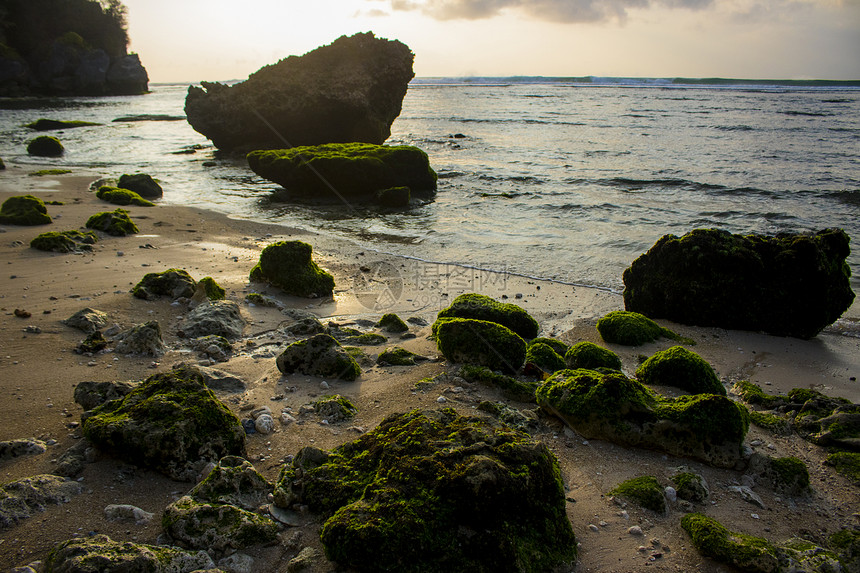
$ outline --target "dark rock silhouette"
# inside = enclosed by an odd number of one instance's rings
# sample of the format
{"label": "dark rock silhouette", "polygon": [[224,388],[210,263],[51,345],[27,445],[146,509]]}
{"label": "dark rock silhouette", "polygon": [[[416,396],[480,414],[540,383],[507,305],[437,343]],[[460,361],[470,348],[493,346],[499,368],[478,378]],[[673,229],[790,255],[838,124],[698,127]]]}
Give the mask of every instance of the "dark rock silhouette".
{"label": "dark rock silhouette", "polygon": [[257,71],[244,82],[231,86],[219,83],[202,82],[202,87],[189,86],[185,109],[189,122],[194,129],[209,138],[220,149],[279,148],[327,143],[360,142],[381,144],[389,137],[391,124],[399,114],[409,81],[415,76],[412,67],[414,56],[407,46],[400,42],[376,38],[372,33],[361,33],[350,37],[344,36],[301,57],[292,56]]}

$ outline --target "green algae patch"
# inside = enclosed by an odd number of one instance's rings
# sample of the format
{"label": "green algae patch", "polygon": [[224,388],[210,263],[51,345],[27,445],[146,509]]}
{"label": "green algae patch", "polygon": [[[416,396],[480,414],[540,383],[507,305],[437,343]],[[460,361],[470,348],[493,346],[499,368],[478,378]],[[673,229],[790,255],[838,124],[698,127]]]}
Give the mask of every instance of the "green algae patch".
{"label": "green algae patch", "polygon": [[700,553],[717,561],[737,568],[743,571],[758,573],[776,573],[779,569],[779,561],[777,549],[765,539],[731,531],[717,521],[699,513],[688,513],[681,519],[681,526],[691,537],[693,544]]}
{"label": "green algae patch", "polygon": [[585,437],[605,439],[622,445],[648,448],[679,456],[698,459],[719,467],[733,467],[742,457],[742,444],[749,425],[747,409],[723,396],[708,394],[670,398],[657,394],[640,382],[628,378],[619,372],[579,369],[559,371],[539,385],[536,392],[537,403],[546,411],[561,418],[565,423]]}
{"label": "green algae patch", "polygon": [[114,541],[104,534],[98,534],[87,537],[77,538],[60,543],[49,552],[44,564],[44,573],[59,573],[63,572],[88,573],[125,572],[144,573],[190,573],[196,570],[207,570],[215,566],[212,560],[204,551],[192,552],[173,547],[167,547],[139,544],[126,541]]}
{"label": "green algae patch", "polygon": [[101,186],[96,193],[97,197],[109,203],[125,206],[130,205],[151,207],[156,205],[154,203],[143,198],[138,194],[131,190],[108,186]]}
{"label": "green algae patch", "polygon": [[312,259],[312,246],[300,241],[282,241],[270,245],[262,250],[258,264],[250,271],[250,280],[254,282],[264,282],[280,288],[286,293],[295,296],[312,298],[330,296],[334,290],[335,282],[332,275],[322,270]]}
{"label": "green algae patch", "polygon": [[623,272],[625,309],[656,318],[663,318],[683,324],[765,332],[770,334],[808,339],[817,335],[823,328],[837,320],[851,305],[855,296],[850,287],[850,268],[846,260],[850,253],[850,239],[843,229],[831,228],[812,234],[781,234],[774,237],[759,235],[738,235],[715,229],[696,229],[681,237],[666,234]]}
{"label": "green algae patch", "polygon": [[[376,200],[379,192],[405,186],[413,193],[435,191],[437,176],[430,166],[427,154],[418,148],[410,146],[390,146],[361,143],[332,143],[323,145],[295,147],[289,149],[253,151],[247,155],[248,164],[253,171],[265,179],[275,182],[290,192],[320,198],[338,199],[367,198]],[[402,204],[402,193],[391,191],[382,195],[382,201],[397,199],[398,204]]]}
{"label": "green algae patch", "polygon": [[61,175],[66,174],[72,173],[72,170],[68,169],[44,169],[28,173],[28,176],[38,177],[43,176]]}
{"label": "green algae patch", "polygon": [[47,213],[47,209],[42,199],[31,195],[9,197],[0,207],[0,223],[13,225],[30,226],[49,224],[53,221]]}
{"label": "green algae patch", "polygon": [[684,343],[691,344],[691,340],[681,337],[667,328],[662,327],[649,318],[639,313],[626,311],[611,311],[597,322],[597,329],[604,341],[608,343],[615,343],[627,346],[639,346],[646,343],[655,341],[662,337]]}
{"label": "green algae patch", "polygon": [[400,333],[407,332],[409,329],[408,325],[395,313],[387,313],[381,317],[381,319],[377,322],[375,326],[382,329],[387,332],[392,333]]}
{"label": "green algae patch", "polygon": [[350,353],[343,348],[338,341],[328,334],[318,334],[310,338],[292,343],[276,358],[276,365],[282,374],[288,375],[297,372],[307,375],[340,379],[347,381],[354,381],[361,373],[361,368]]}
{"label": "green algae patch", "polygon": [[139,233],[139,229],[131,219],[128,211],[119,208],[114,211],[97,213],[89,218],[85,225],[88,228],[104,232],[112,236],[124,236]]}
{"label": "green algae patch", "polygon": [[131,290],[134,297],[146,300],[154,300],[162,296],[167,296],[175,300],[181,297],[189,298],[194,295],[197,283],[186,270],[173,268],[161,272],[147,273]]}
{"label": "green algae patch", "polygon": [[611,495],[624,498],[642,507],[664,516],[668,511],[668,508],[662,488],[654,476],[641,476],[624,481],[609,492]]}
{"label": "green algae patch", "polygon": [[93,126],[98,126],[103,124],[78,120],[57,120],[41,118],[24,126],[37,131],[47,131],[69,129]]}
{"label": "green algae patch", "polygon": [[574,369],[590,369],[607,368],[613,370],[621,370],[621,359],[617,354],[610,350],[590,342],[586,341],[582,341],[571,347],[564,356],[564,358],[567,368]]}
{"label": "green algae patch", "polygon": [[652,385],[673,386],[694,394],[707,393],[726,395],[726,391],[711,365],[697,354],[680,346],[675,346],[665,350],[659,351],[646,360],[636,371],[636,377],[643,383]]}
{"label": "green algae patch", "polygon": [[84,232],[77,230],[66,230],[68,231],[43,233],[31,240],[30,247],[39,250],[51,252],[66,253],[92,251],[92,245],[98,241],[98,237],[92,232]]}
{"label": "green algae patch", "polygon": [[539,325],[525,310],[518,306],[510,303],[500,303],[487,296],[474,293],[467,293],[456,297],[450,306],[439,312],[437,320],[433,327],[434,335],[443,319],[454,318],[462,318],[480,320],[496,323],[506,327],[525,339],[533,339],[538,335]]}
{"label": "green algae patch", "polygon": [[29,142],[27,148],[27,153],[32,156],[45,157],[58,157],[64,155],[65,149],[60,140],[55,137],[49,136],[39,136]]}
{"label": "green algae patch", "polygon": [[320,535],[327,557],[341,566],[361,571],[446,572],[456,571],[542,572],[574,563],[577,553],[575,536],[566,514],[564,492],[557,460],[544,444],[489,418],[459,416],[453,409],[438,411],[415,411],[387,416],[376,429],[329,452],[303,447],[290,466],[283,467],[275,488],[275,505],[288,508],[300,503],[325,518]]}
{"label": "green algae patch", "polygon": [[[860,486],[860,453],[856,452],[835,452],[828,455],[825,460],[825,464],[834,468],[836,472],[844,476],[856,484]],[[860,557],[860,551],[857,556]]]}
{"label": "green algae patch", "polygon": [[523,364],[526,354],[526,342],[514,332],[498,323],[472,319],[452,318],[439,323],[436,335],[438,348],[449,362],[486,366],[491,369],[509,373],[517,373]]}
{"label": "green algae patch", "polygon": [[83,435],[100,449],[131,463],[156,470],[176,480],[192,481],[204,464],[227,455],[243,455],[245,446],[245,433],[238,419],[205,385],[205,378],[198,370],[191,368],[178,368],[169,372],[156,374],[141,383],[122,399],[109,402],[94,409],[83,423]]}
{"label": "green algae patch", "polygon": [[197,286],[202,288],[205,295],[208,300],[224,300],[226,297],[226,291],[211,277],[203,277],[197,284]]}
{"label": "green algae patch", "polygon": [[142,173],[136,174],[123,174],[118,181],[118,187],[124,189],[130,190],[136,193],[140,196],[146,199],[155,199],[163,197],[163,189],[150,175]]}
{"label": "green algae patch", "polygon": [[388,348],[379,355],[376,362],[382,366],[411,366],[416,364],[416,360],[422,358],[421,356],[401,347],[395,347],[393,348]]}
{"label": "green algae patch", "polygon": [[500,389],[505,397],[509,399],[526,402],[533,402],[535,398],[535,391],[537,383],[524,381],[494,371],[487,367],[471,365],[463,365],[459,371],[459,375],[466,380],[473,383],[478,383]]}
{"label": "green algae patch", "polygon": [[551,374],[566,367],[565,360],[550,345],[540,342],[535,343],[533,342],[528,344],[525,360],[527,368],[533,368],[537,369],[539,374]]}

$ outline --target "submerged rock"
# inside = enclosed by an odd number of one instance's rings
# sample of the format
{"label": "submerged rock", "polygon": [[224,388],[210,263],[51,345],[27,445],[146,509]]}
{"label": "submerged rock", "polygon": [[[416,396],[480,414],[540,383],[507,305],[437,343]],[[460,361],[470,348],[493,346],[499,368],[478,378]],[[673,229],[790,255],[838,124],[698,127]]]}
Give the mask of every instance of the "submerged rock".
{"label": "submerged rock", "polygon": [[66,230],[68,231],[42,233],[31,240],[30,247],[39,250],[51,252],[70,253],[88,252],[93,250],[92,245],[98,241],[98,237],[92,232],[82,232],[78,230]]}
{"label": "submerged rock", "polygon": [[296,342],[288,346],[276,359],[277,368],[284,374],[290,374],[297,372],[307,375],[340,379],[347,381],[353,381],[360,375],[361,369],[354,359],[334,338],[327,334],[318,334],[308,339]]}
{"label": "submerged rock", "polygon": [[250,281],[264,282],[277,286],[289,295],[304,297],[315,297],[330,296],[334,289],[335,283],[332,275],[322,270],[312,259],[312,246],[300,241],[282,241],[267,246],[261,253],[258,264],[250,271]]}
{"label": "submerged rock", "polygon": [[203,81],[202,87],[189,86],[185,109],[189,124],[221,149],[281,147],[311,145],[335,142],[363,142],[381,144],[389,137],[391,124],[399,114],[409,81],[414,77],[412,67],[414,56],[407,46],[399,42],[375,38],[372,33],[363,33],[348,37],[344,36],[327,46],[323,46],[300,57],[293,56],[255,72],[244,82],[231,86]]}
{"label": "submerged rock", "polygon": [[61,477],[53,475],[39,475],[10,482],[0,487],[0,528],[6,528],[30,517],[35,513],[45,511],[47,505],[56,505],[69,502],[72,496],[81,493],[82,485],[74,481],[68,481]]}
{"label": "submerged rock", "polygon": [[118,181],[118,187],[124,189],[130,190],[136,193],[141,197],[147,199],[155,199],[163,197],[163,188],[148,174],[139,173],[137,174],[123,174]]}
{"label": "submerged rock", "polygon": [[161,296],[167,296],[175,300],[181,297],[189,298],[193,296],[196,288],[196,282],[186,270],[173,268],[157,273],[147,273],[133,288],[131,292],[135,297],[147,300],[153,300]]}
{"label": "submerged rock", "polygon": [[90,537],[72,539],[59,544],[49,553],[45,563],[45,570],[53,572],[88,573],[187,573],[214,569],[215,565],[211,558],[204,551],[190,552],[173,547],[152,546],[128,542],[113,541],[106,535],[98,534]]}
{"label": "submerged rock", "polygon": [[742,459],[743,449],[742,445],[749,426],[749,416],[746,408],[720,395],[706,394],[668,398],[655,393],[638,381],[629,379],[620,372],[601,372],[582,369],[559,371],[538,387],[536,394],[538,403],[544,410],[559,417],[573,429],[587,438],[605,439],[626,446],[635,446],[662,451],[673,455],[691,457],[719,467],[733,467]]}
{"label": "submerged rock", "polygon": [[451,409],[442,411],[416,411],[388,416],[376,429],[328,453],[306,446],[280,474],[275,491],[275,505],[288,508],[300,503],[325,516],[320,536],[328,557],[340,565],[360,571],[472,571],[529,572],[546,571],[563,564],[570,566],[577,556],[576,540],[565,510],[564,492],[556,458],[544,445],[515,430],[486,418],[460,416]]}
{"label": "submerged rock", "polygon": [[448,361],[487,367],[491,369],[509,373],[517,373],[526,359],[526,343],[522,338],[508,328],[494,322],[459,318],[452,318],[437,321],[436,337],[439,350]]}
{"label": "submerged rock", "polygon": [[444,318],[463,318],[487,321],[496,323],[506,327],[525,339],[532,339],[536,337],[540,327],[536,320],[529,315],[527,311],[516,305],[509,303],[500,303],[487,296],[474,293],[467,293],[456,297],[450,306],[439,312],[437,320],[433,327],[434,334]]}
{"label": "submerged rock", "polygon": [[192,481],[206,463],[216,461],[227,455],[241,455],[244,451],[245,434],[239,421],[230,411],[205,385],[204,377],[193,369],[178,368],[169,372],[153,375],[120,400],[113,401],[96,408],[83,424],[84,436],[99,448],[131,463],[159,471],[176,480]]}
{"label": "submerged rock", "polygon": [[9,197],[0,207],[0,223],[5,224],[27,226],[49,224],[53,221],[47,213],[47,209],[42,199],[31,195]]}
{"label": "submerged rock", "polygon": [[64,154],[65,149],[60,140],[55,137],[49,136],[39,136],[29,142],[27,148],[28,155],[43,157],[58,157]]}
{"label": "submerged rock", "polygon": [[850,252],[848,235],[842,229],[827,229],[812,235],[744,236],[711,229],[697,229],[680,238],[673,235],[665,235],[648,252],[636,259],[623,275],[625,307],[629,310],[685,324],[767,332],[774,335],[810,338],[838,319],[852,303],[854,296],[849,283],[850,271],[846,258]]}
{"label": "submerged rock", "polygon": [[430,166],[427,154],[418,148],[410,146],[385,146],[362,143],[334,143],[316,146],[297,147],[286,149],[252,151],[247,157],[250,168],[259,175],[280,185],[290,192],[319,199],[334,199],[387,200],[388,195],[378,196],[381,190],[396,186],[415,192],[432,192],[436,190],[437,175]]}
{"label": "submerged rock", "polygon": [[211,335],[222,336],[228,339],[236,339],[241,337],[245,326],[245,321],[242,317],[238,304],[232,301],[224,300],[213,300],[199,305],[189,312],[182,324],[182,332],[186,337],[193,338]]}
{"label": "submerged rock", "polygon": [[98,213],[88,218],[85,227],[101,231],[113,236],[124,236],[139,233],[139,229],[131,219],[128,211],[118,207],[115,211]]}
{"label": "submerged rock", "polygon": [[26,125],[25,127],[38,131],[62,130],[75,128],[102,125],[98,123],[76,120],[71,120],[67,121],[41,118]]}

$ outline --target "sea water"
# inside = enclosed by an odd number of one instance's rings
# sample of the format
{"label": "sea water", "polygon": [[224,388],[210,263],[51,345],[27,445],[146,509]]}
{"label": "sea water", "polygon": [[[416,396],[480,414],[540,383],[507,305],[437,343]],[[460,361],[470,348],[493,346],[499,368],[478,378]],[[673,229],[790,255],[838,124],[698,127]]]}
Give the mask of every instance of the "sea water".
{"label": "sea water", "polygon": [[[146,172],[161,180],[166,193],[161,204],[192,205],[246,218],[308,229],[352,240],[371,249],[434,261],[455,263],[619,291],[623,289],[622,270],[666,233],[680,235],[702,226],[744,233],[812,232],[829,227],[843,227],[852,238],[852,289],[860,291],[860,90],[856,87],[747,85],[687,85],[645,80],[560,81],[541,78],[447,79],[413,80],[404,100],[402,113],[393,125],[389,143],[415,145],[426,151],[440,178],[436,198],[399,210],[356,205],[270,202],[269,197],[277,186],[254,175],[241,157],[223,156],[184,121],[113,121],[118,118],[148,114],[182,117],[187,85],[153,85],[151,94],[136,97],[78,98],[40,102],[38,108],[6,102],[0,118],[0,155],[8,164],[50,163],[62,168],[88,167],[114,178],[126,172]],[[28,158],[25,149],[34,132],[22,126],[41,117],[95,121],[103,125],[59,133],[67,151],[61,159]]]}

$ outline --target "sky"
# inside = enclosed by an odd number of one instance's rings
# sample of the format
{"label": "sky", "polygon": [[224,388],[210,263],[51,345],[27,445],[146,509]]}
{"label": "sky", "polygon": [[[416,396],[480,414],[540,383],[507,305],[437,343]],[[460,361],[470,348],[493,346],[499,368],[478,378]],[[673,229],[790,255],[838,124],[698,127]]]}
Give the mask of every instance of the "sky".
{"label": "sky", "polygon": [[420,77],[544,75],[549,76],[714,77],[770,79],[860,79],[860,0],[270,0],[126,0],[132,51],[139,53],[152,82],[192,82],[243,79],[263,66],[291,55],[300,55],[343,36],[372,30],[378,37],[401,40],[416,54],[414,72]]}

